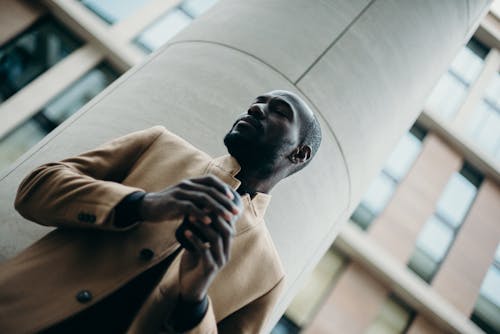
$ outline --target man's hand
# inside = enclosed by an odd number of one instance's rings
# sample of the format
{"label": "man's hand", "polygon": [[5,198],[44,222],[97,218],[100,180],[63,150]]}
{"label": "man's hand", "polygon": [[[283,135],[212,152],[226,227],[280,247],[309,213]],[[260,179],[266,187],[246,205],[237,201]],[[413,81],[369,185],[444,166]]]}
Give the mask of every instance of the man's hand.
{"label": "man's hand", "polygon": [[[206,295],[209,287],[211,283],[218,273],[225,265],[229,261],[231,244],[234,233],[234,223],[237,219],[239,215],[234,215],[231,220],[226,220],[219,216],[214,219],[210,222],[201,222],[194,219],[190,219],[190,224],[193,228],[192,230],[188,229],[183,232],[185,236],[192,246],[192,250],[186,250],[182,256],[181,260],[179,276],[180,284],[180,295],[182,300],[190,303],[202,301]],[[236,202],[240,205],[239,211],[242,212],[241,201],[237,192],[232,192]]]}
{"label": "man's hand", "polygon": [[154,222],[159,221],[187,216],[191,219],[207,223],[212,222],[210,217],[221,216],[227,221],[231,221],[234,215],[239,214],[239,209],[232,201],[235,195],[227,185],[215,176],[210,175],[204,177],[187,179],[174,186],[165,189],[159,192],[152,192],[145,195],[140,206],[139,211],[142,220]]}

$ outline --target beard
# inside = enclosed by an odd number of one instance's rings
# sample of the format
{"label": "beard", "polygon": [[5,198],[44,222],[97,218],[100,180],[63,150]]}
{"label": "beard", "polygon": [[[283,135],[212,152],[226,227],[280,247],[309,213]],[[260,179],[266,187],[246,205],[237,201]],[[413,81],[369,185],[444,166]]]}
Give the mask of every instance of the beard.
{"label": "beard", "polygon": [[267,144],[265,145],[255,140],[248,139],[237,133],[230,131],[224,138],[224,143],[228,150],[229,154],[235,158],[243,169],[247,171],[251,171],[262,178],[266,178],[274,173],[278,161],[282,158],[281,145],[271,144]]}

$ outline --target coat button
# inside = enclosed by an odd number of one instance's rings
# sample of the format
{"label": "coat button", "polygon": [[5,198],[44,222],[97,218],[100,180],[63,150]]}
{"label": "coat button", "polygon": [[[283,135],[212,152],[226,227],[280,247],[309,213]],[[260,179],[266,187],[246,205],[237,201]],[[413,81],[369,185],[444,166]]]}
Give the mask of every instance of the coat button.
{"label": "coat button", "polygon": [[140,258],[147,261],[152,259],[154,257],[154,253],[151,249],[147,248],[145,248],[140,251]]}
{"label": "coat button", "polygon": [[81,303],[85,303],[90,301],[92,299],[92,295],[90,291],[86,290],[83,290],[79,292],[78,293],[76,296],[76,299]]}

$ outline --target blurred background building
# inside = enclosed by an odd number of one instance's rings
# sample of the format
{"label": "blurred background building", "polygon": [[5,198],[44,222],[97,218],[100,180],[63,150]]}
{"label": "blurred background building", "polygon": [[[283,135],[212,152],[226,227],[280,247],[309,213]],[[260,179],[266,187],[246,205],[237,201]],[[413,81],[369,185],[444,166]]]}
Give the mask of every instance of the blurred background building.
{"label": "blurred background building", "polygon": [[290,306],[273,333],[378,333],[383,334],[412,333],[500,333],[500,50],[500,2],[496,1],[468,43],[459,53],[435,87],[415,124],[401,140],[372,184],[346,226]]}
{"label": "blurred background building", "polygon": [[[500,21],[500,4],[497,0],[468,43],[459,53],[430,95],[421,115],[399,144],[351,217],[351,223],[346,226],[288,309],[273,333],[417,333],[500,332]],[[0,173],[8,173],[10,164],[132,66],[137,64],[214,4],[217,0],[53,0],[41,1],[1,0],[0,5]]]}

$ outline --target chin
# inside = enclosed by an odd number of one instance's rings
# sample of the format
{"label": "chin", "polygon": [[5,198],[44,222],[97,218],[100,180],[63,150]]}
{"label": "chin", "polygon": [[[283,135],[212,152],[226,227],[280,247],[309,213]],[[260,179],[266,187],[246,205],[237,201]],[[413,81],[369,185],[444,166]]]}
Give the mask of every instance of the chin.
{"label": "chin", "polygon": [[235,158],[242,168],[251,170],[265,177],[273,171],[273,167],[278,159],[279,158],[276,150],[272,147],[262,147],[257,143],[255,139],[252,140],[237,132],[230,131],[224,138],[224,143],[228,150],[229,154]]}
{"label": "chin", "polygon": [[231,131],[225,135],[224,139],[224,143],[227,148],[228,152],[239,161],[244,159],[247,154],[253,150],[253,148],[250,141],[239,133]]}

